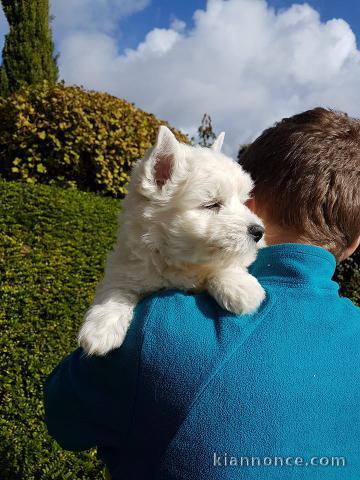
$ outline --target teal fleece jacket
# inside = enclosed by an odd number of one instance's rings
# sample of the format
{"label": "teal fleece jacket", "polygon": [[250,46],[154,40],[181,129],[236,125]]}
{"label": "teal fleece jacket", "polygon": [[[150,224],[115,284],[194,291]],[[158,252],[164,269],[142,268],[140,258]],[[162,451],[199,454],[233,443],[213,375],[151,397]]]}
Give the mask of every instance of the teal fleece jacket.
{"label": "teal fleece jacket", "polygon": [[105,357],[86,358],[80,348],[62,361],[49,376],[45,385],[45,408],[48,431],[65,450],[84,450],[97,445],[98,454],[108,467],[113,480],[265,480],[269,479],[316,480],[360,480],[360,310],[347,299],[339,297],[338,286],[332,279],[336,264],[334,256],[322,248],[299,244],[280,244],[262,249],[251,270],[266,290],[267,298],[256,314],[237,316],[222,310],[207,293],[192,295],[177,291],[157,293],[140,302],[124,344]]}

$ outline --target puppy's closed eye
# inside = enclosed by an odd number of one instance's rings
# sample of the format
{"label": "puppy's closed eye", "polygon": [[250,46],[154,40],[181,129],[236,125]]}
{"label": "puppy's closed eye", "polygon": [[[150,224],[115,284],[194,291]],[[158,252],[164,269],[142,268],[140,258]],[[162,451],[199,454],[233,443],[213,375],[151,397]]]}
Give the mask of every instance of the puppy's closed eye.
{"label": "puppy's closed eye", "polygon": [[205,205],[201,206],[206,209],[213,210],[220,209],[222,205],[220,202],[215,202]]}

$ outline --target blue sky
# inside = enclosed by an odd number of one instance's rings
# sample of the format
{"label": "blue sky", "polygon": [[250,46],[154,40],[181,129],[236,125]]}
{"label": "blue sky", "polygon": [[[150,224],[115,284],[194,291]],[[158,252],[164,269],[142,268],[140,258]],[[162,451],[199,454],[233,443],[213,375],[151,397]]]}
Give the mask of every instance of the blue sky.
{"label": "blue sky", "polygon": [[173,19],[176,18],[185,21],[188,26],[192,26],[192,17],[195,10],[202,9],[206,6],[206,0],[178,0],[174,1],[158,0],[153,0],[145,9],[133,16],[126,19],[122,25],[122,34],[119,40],[120,47],[126,47],[135,48],[139,41],[143,39],[148,31],[155,27],[163,28],[167,28]]}
{"label": "blue sky", "polygon": [[[134,48],[145,36],[148,31],[155,27],[166,28],[174,17],[179,19],[185,21],[188,26],[192,26],[192,17],[195,10],[205,8],[206,4],[206,0],[177,0],[173,1],[163,0],[154,0],[145,9],[132,16],[125,19],[121,26],[121,35],[119,35],[119,48],[123,49],[127,47]],[[335,18],[343,18],[351,27],[358,39],[360,35],[360,0],[310,0],[306,2],[315,8],[320,14],[322,20],[325,21]],[[296,2],[288,0],[269,0],[268,4],[278,10],[279,9],[287,8],[294,3],[305,3],[301,1]]]}
{"label": "blue sky", "polygon": [[[107,92],[135,103],[139,107],[158,116],[191,136],[195,134],[205,111],[212,116],[215,131],[225,130],[225,151],[235,155],[240,144],[249,142],[265,128],[284,117],[317,106],[323,106],[345,111],[360,118],[360,51],[355,37],[360,38],[360,2],[352,0],[310,0],[306,3],[287,0],[95,0],[50,0],[51,11],[54,16],[53,33],[60,56],[59,60],[60,74],[67,84],[83,85],[87,88]],[[4,17],[0,11],[0,41],[7,29]]]}

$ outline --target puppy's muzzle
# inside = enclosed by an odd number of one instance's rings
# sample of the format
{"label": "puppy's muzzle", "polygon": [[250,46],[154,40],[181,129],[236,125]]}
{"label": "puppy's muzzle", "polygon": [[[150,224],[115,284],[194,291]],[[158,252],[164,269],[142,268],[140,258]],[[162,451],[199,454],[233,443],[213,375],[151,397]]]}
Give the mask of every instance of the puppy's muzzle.
{"label": "puppy's muzzle", "polygon": [[263,236],[264,234],[264,229],[261,225],[257,224],[251,224],[248,228],[248,233],[250,237],[252,237],[255,242],[259,242]]}

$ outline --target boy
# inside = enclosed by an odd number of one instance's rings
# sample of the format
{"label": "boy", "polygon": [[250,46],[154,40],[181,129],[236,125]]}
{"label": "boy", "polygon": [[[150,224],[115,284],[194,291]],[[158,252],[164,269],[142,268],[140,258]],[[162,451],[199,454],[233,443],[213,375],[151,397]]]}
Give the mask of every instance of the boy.
{"label": "boy", "polygon": [[267,298],[256,314],[235,316],[222,310],[208,294],[191,295],[176,291],[162,292],[144,299],[139,305],[124,344],[106,357],[85,358],[80,348],[66,358],[48,378],[45,387],[46,421],[49,431],[66,450],[83,450],[97,445],[99,455],[108,466],[112,479],[205,480],[230,479],[295,479],[354,480],[360,477],[360,310],[348,300],[339,297],[337,284],[331,280],[337,263],[354,253],[360,241],[360,122],[330,110],[319,108],[283,120],[264,132],[240,158],[243,166],[255,180],[254,198],[248,204],[265,222],[267,247],[261,250],[251,270],[266,290]]}

